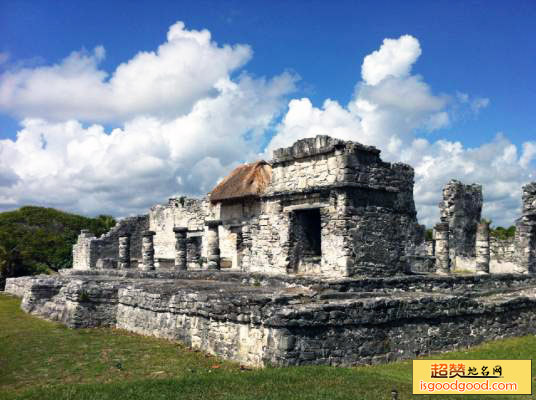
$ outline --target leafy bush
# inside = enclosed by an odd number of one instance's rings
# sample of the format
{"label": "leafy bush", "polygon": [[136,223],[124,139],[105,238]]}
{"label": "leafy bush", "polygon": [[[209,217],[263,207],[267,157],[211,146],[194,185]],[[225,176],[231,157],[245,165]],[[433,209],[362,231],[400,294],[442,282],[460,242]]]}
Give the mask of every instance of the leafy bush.
{"label": "leafy bush", "polygon": [[503,226],[498,226],[498,227],[491,229],[490,230],[490,235],[500,240],[505,240],[513,238],[515,235],[515,230],[516,232],[515,226],[511,226],[507,228],[501,227]]}
{"label": "leafy bush", "polygon": [[49,273],[64,268],[72,268],[72,245],[76,242],[80,229],[88,229],[98,236],[108,231],[116,223],[112,216],[100,215],[96,218],[89,218],[49,208],[26,206],[17,210],[0,213],[0,289],[4,288],[5,278],[43,273]]}

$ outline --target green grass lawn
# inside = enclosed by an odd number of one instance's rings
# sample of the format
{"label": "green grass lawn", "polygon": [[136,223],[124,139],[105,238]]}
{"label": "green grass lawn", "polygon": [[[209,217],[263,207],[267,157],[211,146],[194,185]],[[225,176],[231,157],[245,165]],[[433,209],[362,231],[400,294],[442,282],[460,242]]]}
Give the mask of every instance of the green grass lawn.
{"label": "green grass lawn", "polygon": [[[190,350],[175,342],[140,336],[113,329],[88,329],[74,330],[26,314],[20,310],[20,300],[0,293],[0,399],[108,399],[112,400],[127,399],[318,399],[391,399],[391,389],[397,388],[400,399],[411,399],[411,361],[375,366],[350,368],[314,367],[268,368],[260,370],[241,369],[240,365]],[[536,355],[536,337],[532,336],[491,342],[465,351],[446,353],[433,358],[468,359],[533,359]],[[456,399],[531,399],[531,396],[414,396],[419,399],[451,398]],[[536,363],[533,363],[532,375],[536,377]]]}

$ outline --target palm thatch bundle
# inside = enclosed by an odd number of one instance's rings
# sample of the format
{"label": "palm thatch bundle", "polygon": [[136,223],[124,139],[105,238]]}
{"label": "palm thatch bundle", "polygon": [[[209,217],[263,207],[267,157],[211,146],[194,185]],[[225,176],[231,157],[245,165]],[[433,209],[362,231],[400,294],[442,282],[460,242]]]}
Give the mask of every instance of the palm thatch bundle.
{"label": "palm thatch bundle", "polygon": [[271,165],[264,161],[258,161],[254,163],[241,165],[236,168],[213,189],[209,194],[211,202],[217,202],[233,200],[249,197],[257,197],[263,194],[271,181],[272,171]]}

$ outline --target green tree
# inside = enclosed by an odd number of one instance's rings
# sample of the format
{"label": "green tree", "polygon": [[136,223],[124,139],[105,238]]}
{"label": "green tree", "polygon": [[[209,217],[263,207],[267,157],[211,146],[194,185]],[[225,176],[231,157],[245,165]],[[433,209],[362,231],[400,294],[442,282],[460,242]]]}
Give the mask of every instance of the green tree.
{"label": "green tree", "polygon": [[76,242],[80,229],[88,229],[98,237],[116,224],[114,218],[108,215],[100,215],[94,219],[49,208],[26,206],[17,210],[0,213],[0,289],[4,287],[5,278],[40,273],[49,273],[72,266],[72,245]]}

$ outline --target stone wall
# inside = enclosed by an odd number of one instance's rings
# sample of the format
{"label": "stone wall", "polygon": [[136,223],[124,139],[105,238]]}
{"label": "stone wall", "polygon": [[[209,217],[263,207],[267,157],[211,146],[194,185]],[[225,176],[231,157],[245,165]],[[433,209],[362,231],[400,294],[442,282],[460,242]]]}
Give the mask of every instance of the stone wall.
{"label": "stone wall", "polygon": [[[317,274],[328,277],[347,276],[349,272],[348,265],[351,250],[345,247],[344,235],[348,235],[344,213],[345,205],[344,195],[336,192],[317,192],[301,196],[297,194],[293,196],[263,199],[261,214],[248,220],[242,227],[241,259],[246,271],[276,274],[296,273],[301,274]],[[307,210],[318,210],[320,217],[320,228],[321,255],[316,257],[302,253],[303,247],[296,219],[298,214]],[[342,196],[341,201],[337,201],[338,196]]]}
{"label": "stone wall", "polygon": [[[345,162],[342,151],[343,141],[325,136],[317,136],[316,138],[299,140],[292,147],[278,149],[273,152],[272,173],[272,182],[269,190],[273,192],[296,191],[318,187],[330,186],[344,181],[344,174]],[[379,150],[370,148],[371,152],[375,152],[378,159]]]}
{"label": "stone wall", "polygon": [[174,227],[187,227],[189,231],[202,231],[204,228],[204,221],[206,214],[206,205],[204,200],[182,197],[169,199],[168,204],[158,205],[151,208],[149,214],[149,229],[155,232],[154,241],[155,257],[165,259],[174,259],[175,237],[173,230]]}
{"label": "stone wall", "polygon": [[84,231],[80,234],[76,244],[73,247],[73,268],[78,269],[90,269],[100,267],[107,268],[114,265],[114,261],[118,259],[119,243],[119,237],[130,233],[130,250],[131,258],[135,260],[141,260],[142,256],[141,244],[142,240],[142,232],[148,229],[149,225],[149,219],[146,214],[145,216],[130,217],[119,220],[115,226],[110,231],[98,238],[91,235],[88,231]]}
{"label": "stone wall", "polygon": [[515,256],[514,258],[515,249],[514,238],[503,239],[499,239],[493,236],[490,236],[490,247],[491,259],[500,262],[514,262]]}
{"label": "stone wall", "polygon": [[413,199],[413,168],[405,164],[399,163],[392,164],[384,162],[379,158],[380,150],[354,142],[348,142],[326,136],[316,136],[315,138],[303,139],[296,142],[290,147],[275,150],[272,162],[272,181],[267,190],[267,194],[302,192],[308,192],[328,187],[343,187],[347,186],[394,192],[398,193],[397,200],[402,208],[415,211]]}
{"label": "stone wall", "polygon": [[516,269],[515,264],[515,247],[514,238],[506,239],[502,240],[492,236],[490,238],[490,273],[508,273],[515,272]]}
{"label": "stone wall", "polygon": [[443,199],[439,205],[441,221],[449,224],[449,245],[451,262],[456,263],[457,257],[475,257],[475,245],[477,225],[480,221],[481,217],[482,201],[482,186],[477,184],[467,185],[455,180],[451,180],[443,189]]}
{"label": "stone wall", "polygon": [[289,230],[290,226],[289,213],[284,213],[280,202],[276,200],[268,200],[262,202],[261,213],[249,219],[242,227],[242,263],[245,269],[252,272],[261,272],[275,274],[286,274],[289,262],[289,246],[290,234]]}
{"label": "stone wall", "polygon": [[183,279],[151,279],[152,272],[116,271],[139,278],[91,275],[13,278],[7,280],[6,291],[23,297],[22,308],[28,312],[59,321],[71,327],[113,326],[142,334],[180,340],[189,346],[252,366],[277,365],[339,365],[344,366],[392,361],[473,345],[485,340],[536,333],[536,283],[533,275],[511,276],[427,277],[417,276],[398,278],[350,280],[329,283],[322,279],[315,287],[302,285],[306,280],[288,281],[287,288],[268,285],[253,286],[239,277],[218,272],[203,280],[185,271],[179,274]]}

